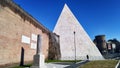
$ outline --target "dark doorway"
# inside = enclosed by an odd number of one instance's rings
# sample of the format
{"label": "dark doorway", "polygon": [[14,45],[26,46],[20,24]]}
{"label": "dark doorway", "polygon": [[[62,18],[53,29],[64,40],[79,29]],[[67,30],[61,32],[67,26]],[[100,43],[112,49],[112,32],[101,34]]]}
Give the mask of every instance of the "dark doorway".
{"label": "dark doorway", "polygon": [[21,47],[21,55],[20,62],[20,66],[23,66],[24,64],[24,49],[25,48]]}
{"label": "dark doorway", "polygon": [[89,60],[89,56],[87,55],[86,54],[87,60]]}

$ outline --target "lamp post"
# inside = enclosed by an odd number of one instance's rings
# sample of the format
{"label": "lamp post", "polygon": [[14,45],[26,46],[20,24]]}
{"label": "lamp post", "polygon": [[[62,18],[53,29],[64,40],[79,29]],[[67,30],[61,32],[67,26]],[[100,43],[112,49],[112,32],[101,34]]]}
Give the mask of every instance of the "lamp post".
{"label": "lamp post", "polygon": [[75,55],[75,64],[76,62],[76,45],[75,34],[75,30],[74,32],[74,43]]}

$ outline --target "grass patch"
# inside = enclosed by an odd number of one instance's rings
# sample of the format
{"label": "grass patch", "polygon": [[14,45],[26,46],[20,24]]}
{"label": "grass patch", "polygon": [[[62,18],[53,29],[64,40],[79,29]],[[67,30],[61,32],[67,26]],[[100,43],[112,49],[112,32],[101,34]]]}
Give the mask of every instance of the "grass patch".
{"label": "grass patch", "polygon": [[118,60],[102,60],[100,61],[93,61],[89,62],[79,68],[115,68],[115,67],[118,62]]}
{"label": "grass patch", "polygon": [[[46,63],[55,62],[75,62],[75,60],[49,60],[45,61]],[[80,62],[82,60],[76,60],[76,62]]]}
{"label": "grass patch", "polygon": [[[49,60],[45,61],[45,63],[56,62],[69,62],[74,63],[75,61],[75,60]],[[11,67],[9,68],[23,68],[32,66],[32,64],[28,64],[28,65],[21,66],[17,66]],[[75,62],[80,62],[82,60],[76,60],[77,61]]]}

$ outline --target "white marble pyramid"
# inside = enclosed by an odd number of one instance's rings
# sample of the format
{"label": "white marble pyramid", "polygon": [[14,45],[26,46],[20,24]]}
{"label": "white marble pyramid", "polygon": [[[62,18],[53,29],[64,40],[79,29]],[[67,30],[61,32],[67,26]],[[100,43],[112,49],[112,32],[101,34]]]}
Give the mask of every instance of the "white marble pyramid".
{"label": "white marble pyramid", "polygon": [[58,20],[53,32],[60,36],[60,44],[61,56],[61,60],[74,60],[76,58],[78,60],[86,60],[87,58],[86,56],[88,55],[90,60],[101,60],[105,59],[103,57],[96,46],[95,45],[91,40],[88,35],[80,24],[78,20],[75,17],[66,4],[65,5]]}

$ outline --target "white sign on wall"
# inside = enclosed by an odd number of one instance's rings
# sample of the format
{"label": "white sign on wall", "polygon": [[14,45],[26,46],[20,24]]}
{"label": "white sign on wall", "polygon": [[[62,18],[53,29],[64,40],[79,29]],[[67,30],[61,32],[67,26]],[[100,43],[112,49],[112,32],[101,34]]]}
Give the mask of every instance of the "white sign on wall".
{"label": "white sign on wall", "polygon": [[37,35],[33,34],[32,35],[32,39],[33,41],[37,41]]}
{"label": "white sign on wall", "polygon": [[37,44],[35,43],[31,43],[31,47],[32,49],[36,49],[37,48]]}
{"label": "white sign on wall", "polygon": [[24,35],[22,35],[22,41],[21,39],[22,43],[24,43],[30,44],[30,38]]}

